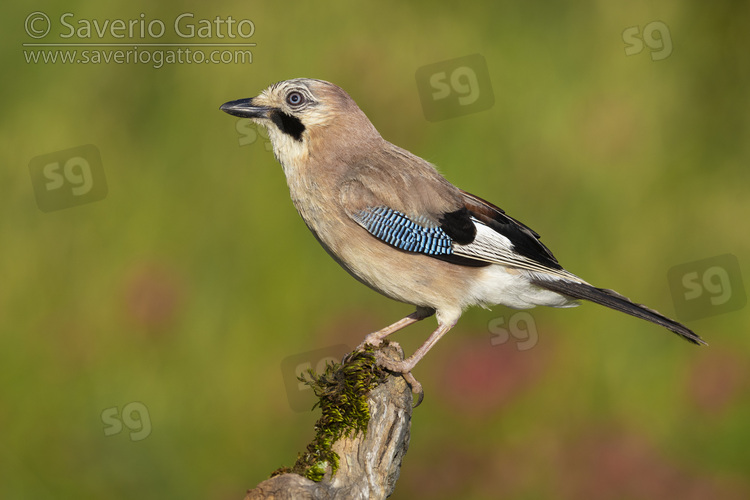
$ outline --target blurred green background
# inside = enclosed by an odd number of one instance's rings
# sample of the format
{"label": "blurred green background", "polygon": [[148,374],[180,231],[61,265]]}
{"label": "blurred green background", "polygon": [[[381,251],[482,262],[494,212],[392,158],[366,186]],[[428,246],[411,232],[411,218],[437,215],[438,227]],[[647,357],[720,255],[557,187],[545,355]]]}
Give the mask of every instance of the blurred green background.
{"label": "blurred green background", "polygon": [[[736,308],[689,322],[712,346],[698,349],[653,325],[589,304],[573,310],[533,309],[527,317],[503,308],[470,310],[414,371],[426,390],[426,401],[414,412],[411,443],[393,499],[750,498],[750,345],[746,307],[740,298],[748,279],[750,193],[750,9],[745,2],[656,1],[520,2],[481,6],[449,2],[213,3],[80,2],[2,6],[0,226],[0,498],[189,498],[238,499],[280,465],[291,465],[309,440],[317,413],[293,410],[282,370],[283,360],[341,344],[354,348],[366,334],[411,312],[411,307],[385,299],[350,278],[320,248],[293,209],[282,173],[262,135],[217,109],[224,101],[253,96],[274,81],[303,76],[330,80],[347,90],[387,139],[437,164],[450,181],[499,205],[540,233],[565,267],[597,285],[612,287],[671,316],[675,314],[668,269],[731,253],[742,271],[730,271]],[[99,64],[27,63],[30,42],[125,43],[227,43],[217,35],[185,40],[174,35],[171,22],[186,11],[198,19],[252,19],[252,64]],[[421,66],[479,53],[486,59],[495,103],[484,111],[435,122],[426,121],[414,75]],[[29,165],[36,157],[89,144],[99,149],[108,191],[103,199],[65,209],[41,212]],[[168,32],[161,39],[61,37],[60,15],[69,11],[78,20],[163,20]],[[43,40],[32,39],[24,30],[24,20],[35,10],[47,14],[54,26]],[[409,353],[417,347],[436,324],[431,319],[395,335]],[[640,52],[626,30],[640,39],[655,20],[668,28],[650,36]],[[660,59],[659,40],[672,42],[672,53]]]}

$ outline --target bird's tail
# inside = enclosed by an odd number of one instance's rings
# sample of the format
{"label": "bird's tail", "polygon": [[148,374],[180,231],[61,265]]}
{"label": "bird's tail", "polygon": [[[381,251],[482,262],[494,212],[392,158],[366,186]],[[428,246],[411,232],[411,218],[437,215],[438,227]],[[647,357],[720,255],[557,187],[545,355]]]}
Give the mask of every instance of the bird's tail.
{"label": "bird's tail", "polygon": [[677,334],[691,343],[707,345],[698,335],[688,328],[656,311],[641,304],[635,303],[626,297],[612,290],[599,288],[588,284],[556,279],[548,279],[536,278],[531,281],[536,286],[577,299],[584,299],[660,325]]}

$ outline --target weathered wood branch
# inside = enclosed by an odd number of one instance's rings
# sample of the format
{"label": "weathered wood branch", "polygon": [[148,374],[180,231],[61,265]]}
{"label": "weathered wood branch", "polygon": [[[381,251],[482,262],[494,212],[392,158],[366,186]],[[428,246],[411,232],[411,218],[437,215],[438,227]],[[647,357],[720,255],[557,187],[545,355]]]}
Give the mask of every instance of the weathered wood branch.
{"label": "weathered wood branch", "polygon": [[[297,474],[289,472],[272,477],[248,492],[244,500],[321,499],[380,499],[388,497],[394,490],[399,476],[402,460],[408,448],[413,400],[411,389],[401,375],[388,374],[383,381],[366,396],[370,414],[366,433],[359,431],[342,437],[333,443],[332,449],[339,457],[338,468],[333,475],[331,464],[326,463],[323,478],[317,482]],[[397,345],[392,344],[380,348],[386,356],[395,360],[403,360],[403,353]],[[321,419],[315,429],[320,432]]]}

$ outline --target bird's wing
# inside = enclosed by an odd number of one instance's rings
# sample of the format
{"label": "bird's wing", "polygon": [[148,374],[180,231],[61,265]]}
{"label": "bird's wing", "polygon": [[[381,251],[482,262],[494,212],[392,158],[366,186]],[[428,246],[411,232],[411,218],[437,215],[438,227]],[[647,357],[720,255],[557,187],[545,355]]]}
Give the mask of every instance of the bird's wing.
{"label": "bird's wing", "polygon": [[634,302],[612,290],[597,288],[563,269],[548,248],[542,244],[538,234],[520,222],[505,214],[503,210],[476,196],[453,187],[460,197],[460,206],[450,205],[441,213],[435,204],[428,206],[404,202],[405,192],[387,200],[369,187],[369,183],[353,180],[345,184],[342,194],[342,203],[349,216],[376,238],[400,250],[422,254],[461,265],[476,266],[495,264],[528,271],[529,284],[575,299],[585,299],[663,326],[693,343],[704,344],[703,340],[690,329],[652,309]]}
{"label": "bird's wing", "polygon": [[540,240],[540,236],[526,225],[509,216],[500,208],[470,193],[460,190],[465,208],[477,231],[476,236],[470,243],[454,245],[454,254],[515,268],[555,275],[567,279],[581,280],[563,269],[552,253]]}
{"label": "bird's wing", "polygon": [[456,199],[450,199],[450,192],[428,184],[419,186],[419,193],[405,185],[397,189],[382,189],[389,184],[377,183],[369,176],[365,179],[351,179],[342,185],[340,201],[347,214],[374,237],[394,247],[404,251],[424,254],[438,259],[469,266],[485,266],[491,264],[471,257],[458,256],[454,252],[455,245],[474,241],[476,234],[476,228],[465,207],[461,206],[460,195],[456,189]]}
{"label": "bird's wing", "polygon": [[453,255],[453,245],[474,241],[477,228],[468,213],[460,190],[448,182],[431,164],[403,149],[391,145],[375,154],[371,154],[354,168],[350,168],[346,179],[341,180],[340,201],[347,214],[375,237],[399,249],[429,255],[439,259],[470,266],[485,266],[491,264],[474,258]]}
{"label": "bird's wing", "polygon": [[[429,163],[403,149],[390,145],[375,152],[371,152],[355,166],[347,166],[347,175],[343,180],[341,195],[346,209],[352,211],[379,206],[386,206],[403,213],[412,219],[425,219],[421,222],[439,224],[439,220],[443,215],[459,210],[463,207],[463,200],[460,190],[451,184]],[[467,226],[468,231],[474,229]]]}
{"label": "bird's wing", "polygon": [[480,266],[495,264],[549,274],[568,279],[577,278],[563,269],[549,250],[539,240],[539,235],[521,223],[508,216],[499,208],[475,196],[460,190],[449,183],[426,162],[427,168],[415,163],[412,158],[407,158],[409,168],[395,169],[360,168],[342,187],[341,203],[349,216],[376,238],[400,250],[422,254],[461,265]]}

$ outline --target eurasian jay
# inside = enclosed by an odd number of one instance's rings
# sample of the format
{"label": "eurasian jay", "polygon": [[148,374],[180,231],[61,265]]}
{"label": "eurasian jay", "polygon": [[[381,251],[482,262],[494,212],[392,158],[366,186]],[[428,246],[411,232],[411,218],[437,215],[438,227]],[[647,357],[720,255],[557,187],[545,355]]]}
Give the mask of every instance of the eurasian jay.
{"label": "eurasian jay", "polygon": [[266,127],[276,157],[283,169],[294,205],[310,230],[334,260],[361,282],[391,299],[417,306],[415,312],[388,327],[367,335],[363,343],[378,345],[388,334],[435,314],[439,325],[422,346],[400,363],[378,358],[385,368],[406,375],[416,393],[422,389],[409,373],[424,355],[454,325],[467,307],[501,304],[518,310],[536,306],[567,307],[578,305],[576,299],[585,299],[663,326],[694,344],[706,344],[699,336],[685,326],[611,290],[594,287],[563,268],[533,230],[504,213],[502,209],[449,183],[429,162],[383,139],[353,99],[338,86],[321,80],[301,78],[275,83],[256,97],[227,102],[220,109],[237,117],[249,118]]}

